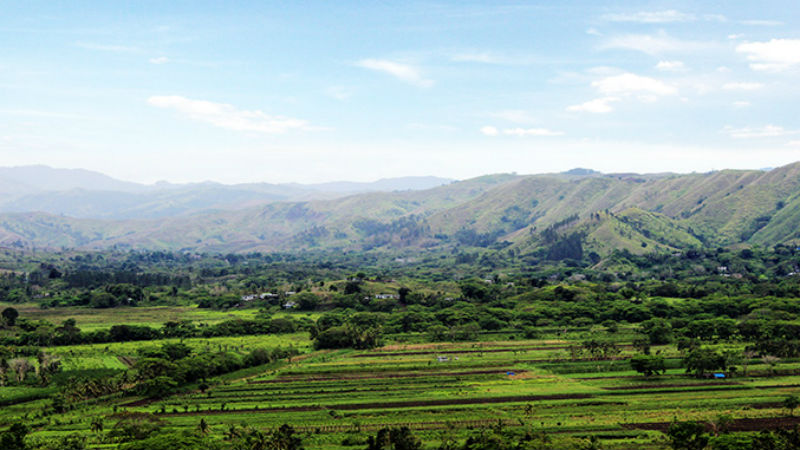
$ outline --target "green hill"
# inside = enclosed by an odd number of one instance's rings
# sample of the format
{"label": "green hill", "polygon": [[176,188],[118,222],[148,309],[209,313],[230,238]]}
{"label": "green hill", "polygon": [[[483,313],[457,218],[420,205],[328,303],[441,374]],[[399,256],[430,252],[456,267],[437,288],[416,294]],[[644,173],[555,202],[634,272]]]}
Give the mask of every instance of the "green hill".
{"label": "green hill", "polygon": [[223,210],[157,219],[108,221],[81,219],[30,213],[0,215],[0,245],[21,247],[138,248],[232,252],[317,249],[362,250],[366,249],[510,246],[521,251],[541,251],[558,239],[577,234],[586,250],[604,255],[617,248],[636,253],[747,243],[768,245],[800,239],[800,162],[768,171],[727,171],[684,175],[666,174],[652,175],[618,174],[490,175],[420,191],[368,193],[335,199],[304,202],[277,202],[241,210]]}

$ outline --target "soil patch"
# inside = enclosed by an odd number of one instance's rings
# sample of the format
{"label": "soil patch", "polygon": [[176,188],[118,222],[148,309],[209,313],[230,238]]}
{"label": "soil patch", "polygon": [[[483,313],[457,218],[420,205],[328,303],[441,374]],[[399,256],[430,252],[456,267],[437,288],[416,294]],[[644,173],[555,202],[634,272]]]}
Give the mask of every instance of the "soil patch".
{"label": "soil patch", "polygon": [[510,371],[518,374],[528,372],[525,370],[516,370],[512,369],[506,370],[484,370],[451,372],[433,372],[427,373],[423,372],[407,373],[390,373],[378,374],[367,376],[340,376],[318,377],[286,377],[269,380],[263,380],[247,381],[251,384],[268,384],[313,381],[337,381],[358,380],[381,379],[404,378],[436,377],[449,376],[459,376],[489,374],[505,374]]}
{"label": "soil patch", "polygon": [[[755,418],[748,418],[734,419],[727,428],[731,431],[757,431],[771,429],[786,428],[790,428],[800,424],[800,417],[785,417]],[[632,429],[653,430],[665,432],[672,422],[653,422],[651,423],[643,423],[621,424],[624,429]],[[711,424],[706,424],[707,431],[711,431]]]}

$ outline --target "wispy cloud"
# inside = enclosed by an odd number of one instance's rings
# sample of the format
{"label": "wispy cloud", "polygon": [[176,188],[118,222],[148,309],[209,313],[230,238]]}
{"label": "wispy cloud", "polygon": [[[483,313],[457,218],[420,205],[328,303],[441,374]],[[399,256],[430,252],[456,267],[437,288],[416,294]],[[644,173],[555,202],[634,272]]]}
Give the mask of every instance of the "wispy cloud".
{"label": "wispy cloud", "polygon": [[152,96],[146,101],[151,105],[156,107],[175,110],[191,119],[209,124],[218,127],[236,131],[245,131],[272,134],[277,134],[296,129],[305,130],[316,129],[309,125],[307,121],[299,119],[269,115],[259,110],[240,110],[229,104],[190,99],[180,96]]}
{"label": "wispy cloud", "polygon": [[752,104],[748,101],[735,101],[731,104],[736,108],[740,108],[738,109],[750,107],[749,106]]}
{"label": "wispy cloud", "polygon": [[725,83],[721,89],[728,90],[749,91],[758,90],[764,87],[763,83],[753,82],[731,82]]}
{"label": "wispy cloud", "polygon": [[164,64],[170,61],[168,57],[162,56],[159,57],[149,58],[149,62],[153,64]]}
{"label": "wispy cloud", "polygon": [[423,77],[418,68],[412,65],[389,60],[375,59],[364,59],[357,62],[356,66],[388,74],[404,82],[421,87],[430,87],[434,85],[434,81]]}
{"label": "wispy cloud", "polygon": [[659,61],[656,66],[656,69],[662,71],[667,71],[676,72],[685,71],[686,67],[682,61]]}
{"label": "wispy cloud", "polygon": [[551,130],[544,128],[513,128],[499,129],[493,126],[485,126],[479,129],[481,133],[487,136],[496,136],[503,135],[521,137],[546,137],[561,136],[565,134],[564,132]]}
{"label": "wispy cloud", "polygon": [[744,20],[740,21],[741,24],[753,26],[767,26],[767,27],[784,25],[784,22],[776,20],[762,20],[756,19],[754,20]]}
{"label": "wispy cloud", "polygon": [[673,95],[678,92],[677,88],[654,78],[638,75],[631,73],[626,73],[618,75],[611,76],[592,82],[591,85],[597,89],[600,93],[608,95],[629,95],[640,94],[662,96]]}
{"label": "wispy cloud", "polygon": [[614,111],[614,107],[610,104],[621,100],[616,97],[602,97],[585,102],[580,104],[568,106],[565,110],[572,112],[602,113],[608,113]]}
{"label": "wispy cloud", "polygon": [[774,39],[764,42],[748,42],[740,44],[736,47],[736,51],[747,55],[747,59],[751,62],[750,66],[753,70],[762,71],[780,71],[788,69],[796,65],[800,64],[800,39]]}
{"label": "wispy cloud", "polygon": [[671,36],[665,32],[662,31],[655,34],[625,34],[610,37],[600,44],[600,49],[621,49],[637,51],[652,55],[683,52],[693,52],[712,48],[716,45],[711,42],[694,41],[678,39]]}
{"label": "wispy cloud", "polygon": [[489,51],[468,51],[453,54],[449,56],[450,61],[461,63],[474,63],[498,65],[507,65],[511,66],[518,65],[545,64],[553,63],[553,59],[549,58],[542,58],[527,54],[501,53]]}
{"label": "wispy cloud", "polygon": [[683,13],[676,10],[663,10],[661,11],[646,11],[606,14],[601,16],[601,20],[613,22],[657,23],[686,22],[698,20],[696,16],[692,14]]}
{"label": "wispy cloud", "polygon": [[787,130],[780,126],[772,125],[767,125],[760,127],[747,127],[737,128],[730,126],[723,127],[723,133],[727,134],[731,137],[737,139],[761,138],[768,137],[777,137],[798,134],[798,131],[792,130]]}

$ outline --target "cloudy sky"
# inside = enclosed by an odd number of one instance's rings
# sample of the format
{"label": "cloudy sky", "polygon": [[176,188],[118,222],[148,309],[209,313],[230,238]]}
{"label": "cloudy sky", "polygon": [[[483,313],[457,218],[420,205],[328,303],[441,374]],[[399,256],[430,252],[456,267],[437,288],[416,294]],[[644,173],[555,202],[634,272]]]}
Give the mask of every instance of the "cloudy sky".
{"label": "cloudy sky", "polygon": [[772,167],[800,160],[800,8],[798,1],[644,1],[330,2],[204,2],[200,1],[60,2],[49,1],[4,2],[0,16],[0,166],[33,164],[88,168],[131,181],[311,182],[337,180],[366,180],[405,175],[433,175],[462,178],[497,172],[539,173],[586,167],[604,171],[679,172]]}

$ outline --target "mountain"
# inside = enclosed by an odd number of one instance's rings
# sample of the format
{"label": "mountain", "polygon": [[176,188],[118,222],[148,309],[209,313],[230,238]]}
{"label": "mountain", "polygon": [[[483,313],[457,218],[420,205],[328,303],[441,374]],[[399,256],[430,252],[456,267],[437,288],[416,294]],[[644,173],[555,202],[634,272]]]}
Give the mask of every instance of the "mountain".
{"label": "mountain", "polygon": [[107,191],[134,192],[139,192],[147,188],[143,185],[118,180],[103,174],[82,169],[58,169],[40,165],[7,167],[0,167],[0,193],[6,195],[15,191],[20,192],[63,191],[77,189]]}
{"label": "mountain", "polygon": [[369,183],[339,182],[304,185],[300,184],[284,184],[254,183],[227,185],[211,182],[184,184],[172,184],[164,182],[148,185],[120,181],[99,173],[80,169],[55,169],[44,166],[24,166],[9,168],[0,168],[0,212],[12,213],[41,212],[78,218],[111,219],[117,220],[162,218],[214,210],[235,210],[280,201],[303,201],[319,199],[331,199],[357,193],[427,189],[449,183],[453,180],[435,177],[411,177],[384,179]]}
{"label": "mountain", "polygon": [[573,254],[576,248],[603,256],[618,248],[634,253],[667,252],[690,248],[746,244],[800,243],[800,162],[767,171],[724,170],[701,174],[596,174],[492,175],[456,182],[424,190],[366,193],[342,197],[295,202],[281,201],[233,210],[202,212],[144,220],[88,220],[37,213],[0,214],[0,245],[25,247],[136,248],[232,252],[319,249],[347,250],[505,247],[522,254],[529,253],[552,258]]}

